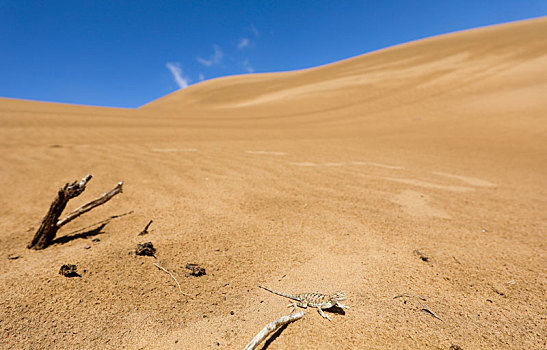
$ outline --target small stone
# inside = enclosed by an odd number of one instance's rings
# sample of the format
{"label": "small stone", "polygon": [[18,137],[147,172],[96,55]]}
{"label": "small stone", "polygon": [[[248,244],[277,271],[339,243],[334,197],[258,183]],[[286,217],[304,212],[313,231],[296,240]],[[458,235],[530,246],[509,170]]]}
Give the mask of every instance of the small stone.
{"label": "small stone", "polygon": [[86,245],[85,247],[84,245],[84,249],[89,249],[92,247],[88,245]]}
{"label": "small stone", "polygon": [[234,311],[230,311],[230,315],[234,315]]}
{"label": "small stone", "polygon": [[11,260],[16,260],[20,258],[20,256],[18,255],[12,255],[8,256],[8,259]]}
{"label": "small stone", "polygon": [[91,240],[93,241],[91,242],[100,242],[100,238],[95,238]]}

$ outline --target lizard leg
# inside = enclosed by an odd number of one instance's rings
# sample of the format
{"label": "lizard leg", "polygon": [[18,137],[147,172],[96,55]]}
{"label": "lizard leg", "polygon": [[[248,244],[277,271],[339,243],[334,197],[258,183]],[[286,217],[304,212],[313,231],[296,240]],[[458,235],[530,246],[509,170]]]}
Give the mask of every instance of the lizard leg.
{"label": "lizard leg", "polygon": [[331,317],[328,314],[327,316],[319,306],[317,309],[320,315],[325,318],[329,320],[330,321],[332,321]]}
{"label": "lizard leg", "polygon": [[307,302],[296,301],[292,303],[287,306],[290,307],[292,306],[293,308],[292,312],[295,312],[297,308],[298,307],[307,308],[308,306]]}
{"label": "lizard leg", "polygon": [[296,310],[298,306],[303,306],[298,304],[300,303],[296,302],[294,302],[290,304],[286,307],[293,307],[293,308],[291,312],[292,313],[294,313]]}

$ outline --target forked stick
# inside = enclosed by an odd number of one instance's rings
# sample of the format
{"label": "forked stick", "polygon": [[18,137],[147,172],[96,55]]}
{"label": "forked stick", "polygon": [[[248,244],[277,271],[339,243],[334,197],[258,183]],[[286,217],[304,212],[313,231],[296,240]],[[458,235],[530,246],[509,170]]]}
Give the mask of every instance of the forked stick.
{"label": "forked stick", "polygon": [[41,224],[27,248],[36,250],[43,249],[50,245],[55,237],[58,230],[64,225],[83,214],[100,205],[105,203],[117,194],[122,192],[122,181],[115,188],[96,199],[73,211],[63,218],[59,219],[69,200],[78,196],[86,189],[86,185],[91,179],[93,175],[89,174],[83,178],[80,182],[76,181],[67,184],[59,190],[46,215],[42,220]]}
{"label": "forked stick", "polygon": [[271,322],[264,327],[247,345],[243,350],[252,350],[256,348],[263,340],[271,334],[275,332],[278,328],[287,324],[295,321],[303,317],[307,313],[303,311],[299,311],[301,312],[294,313],[280,318],[276,320]]}
{"label": "forked stick", "polygon": [[122,192],[122,188],[123,182],[119,182],[116,187],[100,196],[100,197],[92,201],[87,203],[71,212],[62,218],[56,223],[59,228],[83,214],[93,209],[94,208],[103,204],[110,200],[114,196]]}

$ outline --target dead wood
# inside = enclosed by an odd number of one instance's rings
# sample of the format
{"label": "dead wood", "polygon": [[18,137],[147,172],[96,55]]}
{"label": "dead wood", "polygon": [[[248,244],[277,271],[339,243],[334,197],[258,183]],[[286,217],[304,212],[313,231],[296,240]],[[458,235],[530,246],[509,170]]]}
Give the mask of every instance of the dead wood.
{"label": "dead wood", "polygon": [[57,226],[61,227],[85,213],[100,205],[104,204],[116,195],[122,192],[123,182],[119,182],[113,189],[105,193],[98,198],[92,201],[87,203],[68,214],[64,217],[58,221]]}
{"label": "dead wood", "polygon": [[414,252],[422,261],[427,262],[429,261],[429,256],[426,255],[421,252],[421,251],[417,249],[415,250],[414,251]]}
{"label": "dead wood", "polygon": [[275,332],[279,327],[286,325],[297,320],[301,318],[306,314],[304,311],[301,311],[296,313],[285,316],[278,319],[267,324],[247,345],[243,350],[252,350],[256,348],[263,340],[271,334]]}
{"label": "dead wood", "polygon": [[105,203],[117,194],[122,192],[122,181],[115,188],[92,201],[73,211],[60,220],[59,219],[69,200],[78,196],[85,190],[87,184],[91,179],[93,175],[89,174],[83,178],[80,182],[75,181],[72,183],[68,183],[58,191],[56,198],[53,200],[47,213],[42,220],[41,224],[27,248],[37,250],[44,249],[51,244],[59,228],[83,214],[100,205]]}
{"label": "dead wood", "polygon": [[143,235],[148,234],[148,229],[153,222],[153,220],[150,220],[143,230],[137,235]]}
{"label": "dead wood", "polygon": [[156,263],[154,263],[155,266],[159,269],[160,269],[165,272],[169,274],[176,283],[181,294],[185,296],[190,297],[190,295],[183,292],[181,287],[178,281],[172,273],[163,267]]}

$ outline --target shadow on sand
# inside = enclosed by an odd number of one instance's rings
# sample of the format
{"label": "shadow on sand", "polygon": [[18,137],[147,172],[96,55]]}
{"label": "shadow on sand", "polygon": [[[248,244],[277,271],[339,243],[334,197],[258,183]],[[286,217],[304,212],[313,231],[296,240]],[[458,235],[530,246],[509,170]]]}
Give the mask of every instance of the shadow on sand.
{"label": "shadow on sand", "polygon": [[76,234],[59,237],[54,239],[51,244],[64,244],[77,239],[84,239],[95,236],[101,234],[102,229],[108,224],[104,223],[99,226],[93,229],[79,233]]}

